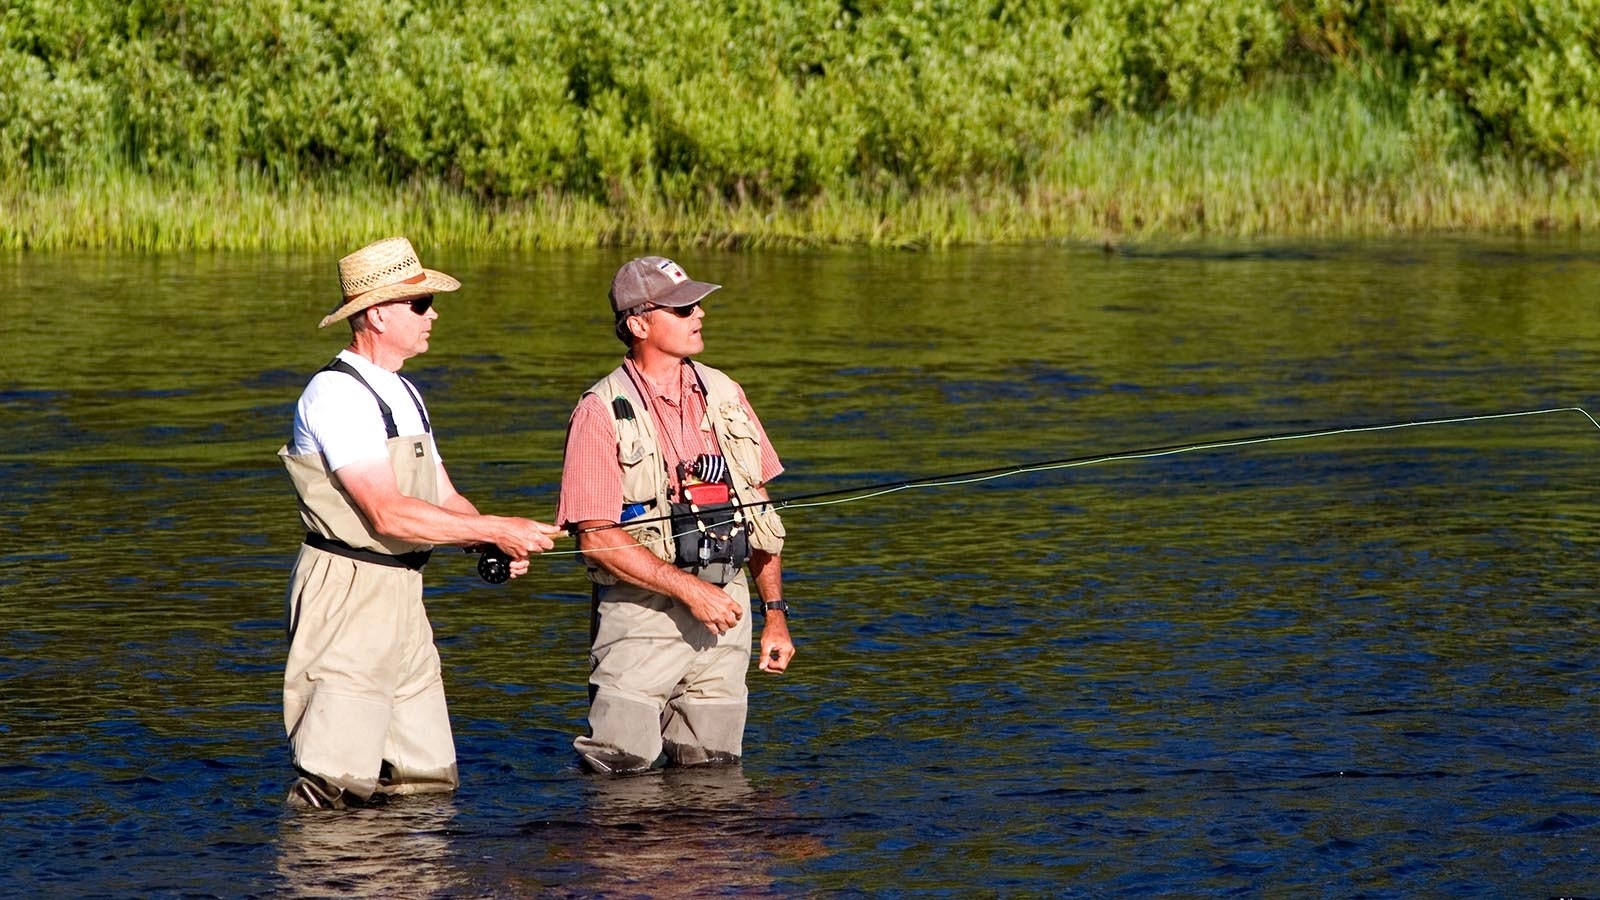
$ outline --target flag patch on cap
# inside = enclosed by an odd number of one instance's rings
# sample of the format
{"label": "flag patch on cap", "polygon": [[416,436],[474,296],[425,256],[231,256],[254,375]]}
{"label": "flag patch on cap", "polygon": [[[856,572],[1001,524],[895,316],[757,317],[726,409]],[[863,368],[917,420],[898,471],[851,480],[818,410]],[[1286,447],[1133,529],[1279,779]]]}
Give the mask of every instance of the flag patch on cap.
{"label": "flag patch on cap", "polygon": [[674,284],[679,284],[688,280],[687,276],[679,266],[674,262],[670,260],[664,260],[657,265],[657,268],[669,277]]}

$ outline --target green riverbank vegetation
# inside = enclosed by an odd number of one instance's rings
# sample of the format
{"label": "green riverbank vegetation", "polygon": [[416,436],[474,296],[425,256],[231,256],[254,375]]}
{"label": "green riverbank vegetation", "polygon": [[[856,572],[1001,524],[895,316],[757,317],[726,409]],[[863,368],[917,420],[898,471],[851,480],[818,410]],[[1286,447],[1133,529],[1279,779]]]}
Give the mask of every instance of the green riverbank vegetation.
{"label": "green riverbank vegetation", "polygon": [[1600,228],[1600,0],[1192,0],[720,0],[464,0],[238,0],[12,0],[0,19],[0,248],[265,249],[342,247],[402,231],[421,244],[485,248],[864,245],[919,247],[991,242],[1169,239],[1219,235],[1334,236],[1429,232],[1571,232]]}

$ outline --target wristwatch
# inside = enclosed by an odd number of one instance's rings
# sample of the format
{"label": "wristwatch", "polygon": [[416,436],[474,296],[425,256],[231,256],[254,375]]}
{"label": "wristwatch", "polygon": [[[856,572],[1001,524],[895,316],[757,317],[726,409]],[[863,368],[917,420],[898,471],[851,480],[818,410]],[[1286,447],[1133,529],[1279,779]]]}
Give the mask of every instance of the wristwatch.
{"label": "wristwatch", "polygon": [[763,613],[775,610],[784,613],[786,617],[790,611],[789,604],[782,599],[777,601],[768,601],[763,603]]}

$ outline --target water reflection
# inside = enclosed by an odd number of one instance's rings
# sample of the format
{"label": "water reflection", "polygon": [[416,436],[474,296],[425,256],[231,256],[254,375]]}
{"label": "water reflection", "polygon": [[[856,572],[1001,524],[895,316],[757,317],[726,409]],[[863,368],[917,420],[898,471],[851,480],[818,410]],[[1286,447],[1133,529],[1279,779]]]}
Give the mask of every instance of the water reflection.
{"label": "water reflection", "polygon": [[771,804],[753,787],[739,766],[707,766],[668,770],[631,778],[589,778],[583,787],[591,830],[579,851],[584,864],[583,892],[612,897],[684,898],[717,895],[770,896],[779,894],[769,869],[777,849],[762,823],[772,818]]}
{"label": "water reflection", "polygon": [[345,897],[425,897],[458,894],[469,882],[454,863],[450,826],[457,812],[451,797],[407,797],[381,807],[335,811],[321,810],[294,810],[287,813],[279,829],[277,871],[282,881],[281,896],[308,898]]}

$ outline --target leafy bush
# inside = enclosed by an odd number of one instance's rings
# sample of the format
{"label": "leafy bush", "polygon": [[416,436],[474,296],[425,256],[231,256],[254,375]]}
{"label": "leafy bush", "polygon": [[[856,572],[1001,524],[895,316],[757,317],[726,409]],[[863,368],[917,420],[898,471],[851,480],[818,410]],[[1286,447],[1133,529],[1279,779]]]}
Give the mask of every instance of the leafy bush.
{"label": "leafy bush", "polygon": [[1595,159],[1600,150],[1600,3],[1593,0],[1554,0],[1550,2],[1507,2],[1503,0],[1475,0],[1445,4],[1408,0],[1389,9],[1391,42],[1422,84],[1436,85],[1453,98],[1475,119],[1484,146],[1499,142],[1551,163],[1582,165]]}
{"label": "leafy bush", "polygon": [[1525,157],[1551,165],[1583,168],[1600,160],[1600,3],[1595,0],[1465,0],[1443,4],[1432,0],[1397,0],[1384,4],[1369,4],[1361,0],[1313,0],[1289,5],[1286,14],[1303,47],[1326,58],[1378,66],[1415,85],[1419,96],[1448,99],[1473,124],[1480,153]]}
{"label": "leafy bush", "polygon": [[246,170],[282,185],[332,174],[392,182],[437,181],[489,200],[559,193],[612,203],[677,205],[710,197],[787,204],[830,193],[868,195],[993,183],[1020,185],[1098,116],[1203,111],[1284,72],[1377,72],[1402,78],[1421,126],[1449,145],[1465,127],[1481,150],[1574,167],[1592,164],[1600,141],[1600,0],[1403,0],[1377,5],[1358,0],[822,0],[548,0],[530,5],[512,0],[237,0],[13,0],[0,24],[0,149],[9,170],[68,171],[109,164],[167,176]]}

